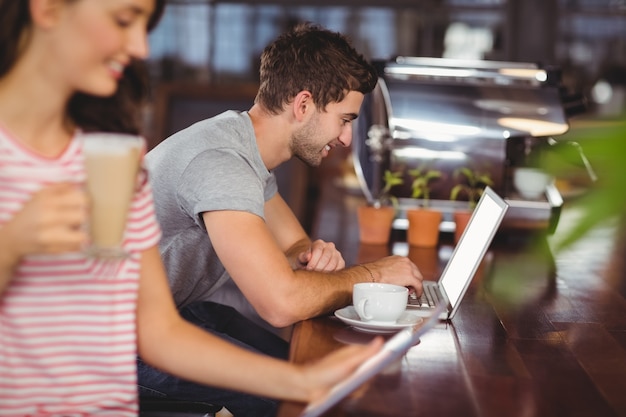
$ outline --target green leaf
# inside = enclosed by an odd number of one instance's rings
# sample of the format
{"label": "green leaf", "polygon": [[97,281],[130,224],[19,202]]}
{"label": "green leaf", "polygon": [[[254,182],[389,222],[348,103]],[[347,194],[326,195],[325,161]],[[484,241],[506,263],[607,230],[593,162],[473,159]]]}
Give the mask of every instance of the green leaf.
{"label": "green leaf", "polygon": [[412,198],[422,198],[424,202],[424,206],[428,206],[428,201],[430,197],[430,188],[429,184],[431,181],[442,177],[441,171],[432,169],[428,169],[424,164],[419,167],[409,170],[409,174],[413,179],[411,186],[412,190]]}
{"label": "green leaf", "polygon": [[[598,178],[586,195],[573,203],[582,213],[579,221],[563,234],[554,248],[558,251],[567,248],[587,234],[590,230],[609,219],[622,217],[626,216],[626,187],[623,182],[626,177],[626,122],[623,118],[617,121],[605,123],[600,127],[596,126],[586,129],[578,129],[571,135],[566,135],[562,140],[577,141],[583,150]],[[545,159],[542,168],[558,177],[566,177],[579,170],[580,158],[573,164],[574,158],[571,153],[573,146],[559,146],[556,152],[558,154]],[[558,156],[562,156],[564,160],[558,161]],[[573,161],[568,164],[563,162]]]}
{"label": "green leaf", "polygon": [[398,169],[400,170],[394,171],[386,170],[383,175],[384,186],[378,199],[380,201],[388,200],[394,207],[398,207],[398,201],[396,197],[390,194],[392,187],[403,184],[404,181],[403,176],[403,169]]}

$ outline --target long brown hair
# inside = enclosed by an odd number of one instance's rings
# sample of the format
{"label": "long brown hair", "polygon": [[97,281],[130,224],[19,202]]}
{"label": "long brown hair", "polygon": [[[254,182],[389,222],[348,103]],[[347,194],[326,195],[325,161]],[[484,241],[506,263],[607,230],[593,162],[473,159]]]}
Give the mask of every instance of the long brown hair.
{"label": "long brown hair", "polygon": [[[77,93],[69,100],[67,112],[72,122],[82,129],[89,131],[111,131],[138,134],[141,129],[141,108],[148,96],[148,75],[144,63],[140,61],[134,61],[126,70],[117,90],[113,96],[107,97],[99,97],[81,93]],[[0,78],[4,76],[16,63],[22,51],[23,46],[29,35],[32,22],[29,9],[29,0],[0,0],[0,57]],[[166,0],[155,0],[155,9],[148,22],[148,30],[154,29],[164,10]]]}

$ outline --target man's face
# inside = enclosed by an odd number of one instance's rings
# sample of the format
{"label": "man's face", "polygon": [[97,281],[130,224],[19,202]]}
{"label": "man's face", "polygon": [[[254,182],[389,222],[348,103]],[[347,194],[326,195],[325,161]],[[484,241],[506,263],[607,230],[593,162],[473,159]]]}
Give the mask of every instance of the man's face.
{"label": "man's face", "polygon": [[327,104],[325,112],[315,108],[312,115],[305,125],[293,134],[291,145],[291,154],[310,166],[319,166],[323,158],[327,156],[332,148],[339,146],[348,147],[352,140],[352,123],[358,114],[364,97],[362,93],[351,90],[341,102]]}

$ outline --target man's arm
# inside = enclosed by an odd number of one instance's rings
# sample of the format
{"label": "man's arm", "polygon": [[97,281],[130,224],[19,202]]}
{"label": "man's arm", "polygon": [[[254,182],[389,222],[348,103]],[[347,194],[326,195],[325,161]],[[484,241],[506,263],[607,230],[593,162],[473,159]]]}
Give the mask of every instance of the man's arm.
{"label": "man's arm", "polygon": [[279,248],[285,253],[293,269],[299,269],[304,266],[298,260],[298,255],[302,252],[306,251],[311,245],[311,240],[302,227],[297,218],[291,209],[277,192],[273,198],[266,202],[264,207],[264,211],[266,226],[273,235]]}
{"label": "man's arm", "polygon": [[137,308],[137,338],[139,354],[147,363],[190,381],[242,391],[258,395],[307,402],[313,400],[350,374],[364,361],[380,349],[382,342],[380,338],[366,346],[349,346],[331,354],[313,364],[296,365],[265,355],[260,355],[232,344],[183,320],[178,313],[171,296],[157,246],[142,252],[141,277]]}
{"label": "man's arm", "polygon": [[295,215],[279,193],[265,203],[265,218],[267,227],[275,238],[278,245],[287,257],[292,269],[302,269],[322,271],[333,271],[345,268],[345,262],[341,254],[332,242],[325,242],[321,240],[312,241],[306,233]]}
{"label": "man's arm", "polygon": [[[369,271],[361,267],[354,267],[332,272],[323,272],[293,269],[279,244],[285,237],[273,235],[263,219],[250,213],[237,211],[212,211],[203,214],[205,225],[218,256],[237,285],[262,318],[275,327],[284,327],[304,319],[327,313],[350,303],[353,283],[372,281]],[[415,288],[421,292],[421,275],[416,266],[405,257],[389,257],[367,265],[377,281],[394,283]]]}

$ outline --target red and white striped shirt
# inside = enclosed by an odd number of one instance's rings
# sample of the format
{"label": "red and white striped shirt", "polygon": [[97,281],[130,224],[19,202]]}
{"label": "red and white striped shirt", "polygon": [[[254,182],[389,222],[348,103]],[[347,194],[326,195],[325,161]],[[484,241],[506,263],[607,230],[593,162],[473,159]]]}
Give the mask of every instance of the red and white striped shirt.
{"label": "red and white striped shirt", "polygon": [[[0,416],[75,416],[98,415],[133,416],[137,414],[136,357],[136,304],[140,267],[140,252],[158,243],[160,232],[155,216],[151,190],[145,174],[141,173],[139,186],[132,203],[123,246],[133,254],[123,261],[104,261],[86,257],[80,253],[28,256],[18,265],[12,280],[0,298]],[[0,129],[0,227],[12,218],[31,197],[34,192],[51,183],[70,180],[84,182],[85,174],[80,142],[76,137],[62,155],[53,159],[44,158],[23,147],[6,132]]]}

